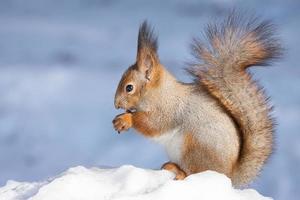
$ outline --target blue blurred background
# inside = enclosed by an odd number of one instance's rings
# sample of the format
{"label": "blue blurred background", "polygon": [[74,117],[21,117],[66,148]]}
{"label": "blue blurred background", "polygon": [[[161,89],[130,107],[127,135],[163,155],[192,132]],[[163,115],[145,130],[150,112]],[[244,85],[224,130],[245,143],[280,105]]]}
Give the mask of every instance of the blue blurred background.
{"label": "blue blurred background", "polygon": [[279,27],[279,34],[287,51],[283,60],[266,69],[257,69],[251,70],[266,88],[276,108],[274,114],[278,120],[276,150],[261,176],[252,186],[261,193],[279,200],[293,200],[300,196],[300,70],[298,62],[300,49],[300,0],[264,0],[241,1],[211,0],[172,0],[132,1],[110,0],[0,0],[0,178],[0,187],[10,179],[21,181],[32,181],[44,179],[57,174],[70,167],[80,165],[89,166],[119,166],[127,163],[146,168],[158,168],[167,158],[162,148],[132,131],[119,135],[113,131],[111,121],[118,112],[113,107],[114,92],[123,71],[134,62],[136,51],[136,43],[138,26],[146,18],[155,26],[159,36],[160,47],[159,52],[162,63],[181,80],[190,81],[182,68],[190,58],[188,46],[192,36],[199,36],[207,22],[224,18],[228,10],[233,8],[253,11],[264,18],[272,19]]}

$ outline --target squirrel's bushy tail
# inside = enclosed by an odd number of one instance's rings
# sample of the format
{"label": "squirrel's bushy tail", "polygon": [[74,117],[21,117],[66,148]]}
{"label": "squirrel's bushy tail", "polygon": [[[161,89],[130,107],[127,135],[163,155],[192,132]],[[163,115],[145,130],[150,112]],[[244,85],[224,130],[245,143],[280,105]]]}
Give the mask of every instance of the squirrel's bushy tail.
{"label": "squirrel's bushy tail", "polygon": [[274,122],[270,114],[271,108],[268,104],[268,99],[265,95],[263,89],[251,78],[251,74],[247,72],[247,68],[256,65],[266,66],[270,60],[280,57],[281,51],[280,45],[274,34],[274,29],[272,24],[267,21],[260,22],[256,19],[252,18],[247,20],[243,19],[235,13],[230,15],[226,21],[221,24],[208,25],[205,36],[209,42],[203,43],[199,40],[195,39],[192,46],[192,50],[198,61],[188,70],[196,77],[196,81],[205,86],[208,91],[225,109],[229,113],[236,123],[241,133],[241,146],[239,158],[233,170],[232,181],[235,186],[242,186],[247,184],[255,178],[270,155],[272,151]]}

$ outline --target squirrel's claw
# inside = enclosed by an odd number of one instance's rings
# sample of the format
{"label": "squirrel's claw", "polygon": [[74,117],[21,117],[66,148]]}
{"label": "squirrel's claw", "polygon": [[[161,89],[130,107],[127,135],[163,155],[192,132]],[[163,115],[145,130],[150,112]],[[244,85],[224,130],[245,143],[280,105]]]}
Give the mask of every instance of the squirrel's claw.
{"label": "squirrel's claw", "polygon": [[131,129],[132,123],[132,114],[130,113],[126,113],[116,116],[114,120],[113,119],[113,124],[114,128],[119,134],[123,131],[125,131],[129,129],[130,127]]}
{"label": "squirrel's claw", "polygon": [[185,173],[177,164],[170,162],[165,163],[161,168],[162,169],[163,169],[173,172],[175,174],[175,178],[173,179],[178,180],[182,180],[187,177],[186,171]]}

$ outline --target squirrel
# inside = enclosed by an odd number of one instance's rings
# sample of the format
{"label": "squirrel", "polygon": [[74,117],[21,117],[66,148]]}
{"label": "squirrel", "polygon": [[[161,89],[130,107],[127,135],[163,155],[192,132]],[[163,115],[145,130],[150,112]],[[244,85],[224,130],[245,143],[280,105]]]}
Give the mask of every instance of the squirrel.
{"label": "squirrel", "polygon": [[117,109],[122,108],[127,112],[116,116],[113,122],[114,127],[119,133],[132,127],[143,135],[156,141],[164,146],[170,160],[161,167],[176,174],[175,179],[183,179],[188,175],[208,170],[213,170],[228,176],[235,187],[244,187],[253,181],[258,175],[271,154],[273,149],[274,118],[271,116],[272,108],[269,104],[269,99],[260,85],[253,80],[248,68],[254,66],[267,66],[272,61],[281,57],[282,48],[278,39],[274,33],[274,25],[269,21],[256,18],[244,18],[239,15],[231,14],[221,23],[208,24],[204,33],[206,41],[198,38],[192,40],[191,49],[195,59],[186,69],[195,80],[191,83],[184,83],[177,80],[160,62],[157,50],[158,50],[157,37],[154,33],[154,28],[145,21],[140,25],[138,36],[137,53],[136,62],[126,70],[121,79],[116,91],[114,103]]}

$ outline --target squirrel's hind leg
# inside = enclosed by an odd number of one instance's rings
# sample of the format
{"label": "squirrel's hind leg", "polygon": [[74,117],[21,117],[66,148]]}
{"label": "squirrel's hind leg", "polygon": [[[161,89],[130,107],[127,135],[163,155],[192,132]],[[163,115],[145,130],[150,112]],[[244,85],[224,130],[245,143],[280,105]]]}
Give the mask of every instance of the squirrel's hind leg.
{"label": "squirrel's hind leg", "polygon": [[175,175],[175,180],[183,180],[187,175],[176,163],[168,162],[164,164],[161,168],[162,169],[164,169],[172,172],[175,173],[176,177]]}

